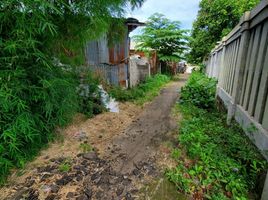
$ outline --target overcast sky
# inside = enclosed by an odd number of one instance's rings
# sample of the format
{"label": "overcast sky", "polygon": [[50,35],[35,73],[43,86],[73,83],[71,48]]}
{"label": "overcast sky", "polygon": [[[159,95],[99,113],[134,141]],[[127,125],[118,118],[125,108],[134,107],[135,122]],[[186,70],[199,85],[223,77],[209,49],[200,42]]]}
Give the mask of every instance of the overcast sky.
{"label": "overcast sky", "polygon": [[[156,12],[164,14],[166,17],[172,20],[177,20],[181,22],[181,27],[184,29],[191,29],[193,21],[194,21],[197,15],[199,2],[201,0],[146,0],[142,7],[133,11],[129,10],[128,13],[128,17],[132,17],[136,18],[140,21],[145,22],[147,19],[149,17]],[[139,31],[139,30],[135,30],[131,35],[136,35]]]}

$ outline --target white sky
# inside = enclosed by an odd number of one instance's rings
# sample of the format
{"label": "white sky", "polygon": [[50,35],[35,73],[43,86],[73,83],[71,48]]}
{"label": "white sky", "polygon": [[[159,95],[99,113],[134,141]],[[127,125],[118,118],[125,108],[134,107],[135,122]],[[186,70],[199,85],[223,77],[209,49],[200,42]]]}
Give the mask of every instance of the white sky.
{"label": "white sky", "polygon": [[[199,2],[201,0],[146,0],[142,7],[133,11],[129,10],[128,13],[127,17],[133,17],[138,19],[139,21],[144,22],[146,21],[148,17],[157,12],[163,14],[168,18],[172,20],[176,20],[181,22],[181,28],[184,29],[191,29],[193,21],[195,20],[197,15]],[[139,33],[139,29],[137,29],[130,34],[134,35]]]}

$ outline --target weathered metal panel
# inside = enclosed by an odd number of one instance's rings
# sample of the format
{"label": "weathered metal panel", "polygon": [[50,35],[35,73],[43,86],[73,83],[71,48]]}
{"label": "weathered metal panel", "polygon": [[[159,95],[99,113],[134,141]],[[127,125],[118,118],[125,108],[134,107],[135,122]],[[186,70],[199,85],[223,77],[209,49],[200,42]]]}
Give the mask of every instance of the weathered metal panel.
{"label": "weathered metal panel", "polygon": [[96,41],[93,41],[89,42],[86,46],[86,53],[85,51],[86,63],[88,65],[93,65],[99,63],[98,52],[98,42]]}
{"label": "weathered metal panel", "polygon": [[86,55],[86,63],[91,69],[97,73],[102,73],[102,74],[108,82],[114,85],[118,85],[126,87],[128,78],[128,68],[129,46],[129,39],[126,33],[125,39],[119,44],[114,45],[114,47],[108,48],[108,42],[106,37],[102,37],[102,38],[96,41],[92,41],[87,44],[85,53]]}
{"label": "weathered metal panel", "polygon": [[102,64],[98,64],[100,65],[93,65],[89,66],[89,70],[90,70],[95,74],[98,76],[102,77],[108,84],[114,85],[118,86],[119,84],[119,78],[118,80],[119,75],[118,66],[113,66]]}
{"label": "weathered metal panel", "polygon": [[101,63],[109,63],[109,57],[108,42],[106,37],[101,38],[99,41],[98,39],[98,43],[99,61]]}

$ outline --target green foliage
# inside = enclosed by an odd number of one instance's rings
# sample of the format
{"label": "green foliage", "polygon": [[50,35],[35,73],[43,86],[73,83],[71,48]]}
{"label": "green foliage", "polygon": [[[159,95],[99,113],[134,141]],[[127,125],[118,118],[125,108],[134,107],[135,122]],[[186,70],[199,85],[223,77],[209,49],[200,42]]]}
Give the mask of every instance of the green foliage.
{"label": "green foliage", "polygon": [[189,62],[198,64],[203,62],[203,60],[215,46],[217,41],[220,41],[222,37],[228,34],[238,23],[240,18],[244,12],[252,9],[261,0],[202,0],[199,5],[199,10],[197,18],[193,24],[193,29],[191,34],[192,38],[189,43],[191,50],[188,56]]}
{"label": "green foliage", "polygon": [[101,98],[101,93],[98,86],[100,83],[98,79],[94,77],[92,73],[90,71],[86,70],[80,70],[76,75],[75,80],[80,80],[79,85],[76,89],[76,90],[78,94],[79,108],[79,112],[86,114],[89,117],[91,117],[104,111],[105,111],[105,109],[102,103]]}
{"label": "green foliage", "polygon": [[176,168],[168,170],[166,174],[171,181],[175,183],[179,190],[193,195],[194,192],[197,192],[207,199],[248,199],[248,193],[254,194],[254,190],[258,182],[258,176],[265,171],[267,167],[267,163],[252,143],[246,136],[241,128],[234,122],[229,128],[225,123],[226,117],[216,110],[209,111],[198,108],[191,104],[184,104],[177,107],[177,111],[182,112],[184,118],[181,124],[178,139],[183,151],[186,151],[188,157],[185,163],[186,158],[182,156],[178,159],[177,157],[178,164]]}
{"label": "green foliage", "polygon": [[191,103],[196,106],[202,108],[206,108],[206,109],[214,107],[215,101],[216,84],[217,82],[215,79],[209,78],[204,74],[199,72],[194,72],[190,77],[186,84],[182,89],[181,92],[181,96],[180,98],[182,103]]}
{"label": "green foliage", "polygon": [[87,153],[93,151],[93,148],[90,144],[86,143],[81,143],[79,146],[79,147],[82,151],[83,153]]}
{"label": "green foliage", "polygon": [[171,153],[171,157],[176,160],[177,159],[181,156],[181,150],[179,149],[173,149]]}
{"label": "green foliage", "polygon": [[[90,116],[102,110],[97,89],[97,83],[86,74],[83,83],[84,89],[89,91],[87,96],[77,94],[80,86],[80,75],[72,64],[80,64],[84,63],[83,50],[85,42],[103,35],[109,30],[111,21],[116,17],[121,17],[124,9],[128,3],[134,6],[139,5],[144,0],[98,0],[72,1],[60,0],[54,1],[38,0],[34,1],[28,0],[1,0],[0,5],[0,121],[0,182],[2,182],[12,167],[22,167],[28,159],[32,158],[52,137],[52,133],[55,127],[67,124],[75,112],[79,111],[84,112]],[[61,65],[66,63],[70,65]]]}
{"label": "green foliage", "polygon": [[64,162],[60,164],[58,169],[59,169],[60,172],[69,172],[71,170],[71,166],[69,161],[67,160],[64,161]]}
{"label": "green foliage", "polygon": [[142,34],[134,37],[134,38],[137,43],[137,48],[143,51],[148,53],[154,50],[156,51],[158,56],[161,61],[179,61],[184,57],[184,53],[187,48],[186,45],[187,38],[185,30],[180,30],[180,22],[176,21],[172,21],[164,17],[164,15],[156,13],[150,17],[146,23],[146,27],[143,30]]}
{"label": "green foliage", "polygon": [[123,89],[120,87],[114,87],[109,90],[109,94],[114,98],[119,101],[134,101],[139,104],[142,104],[146,102],[151,100],[154,97],[158,95],[160,88],[170,80],[169,76],[158,74],[157,75],[149,77],[145,80],[145,82],[140,84],[136,87],[134,87],[130,89]]}

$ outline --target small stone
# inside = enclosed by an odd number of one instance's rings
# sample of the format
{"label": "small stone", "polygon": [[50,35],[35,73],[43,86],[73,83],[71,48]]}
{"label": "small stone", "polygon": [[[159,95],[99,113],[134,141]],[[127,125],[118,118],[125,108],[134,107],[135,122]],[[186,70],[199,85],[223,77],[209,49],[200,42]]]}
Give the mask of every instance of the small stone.
{"label": "small stone", "polygon": [[130,192],[133,194],[135,194],[139,192],[139,190],[137,189],[132,189]]}
{"label": "small stone", "polygon": [[104,137],[101,135],[99,135],[100,140],[102,138]]}
{"label": "small stone", "polygon": [[51,191],[51,187],[47,185],[44,185],[44,187],[43,185],[41,189],[46,193],[50,192]]}
{"label": "small stone", "polygon": [[29,180],[27,181],[25,186],[29,188],[30,187],[35,183],[35,180]]}
{"label": "small stone", "polygon": [[44,199],[47,200],[55,200],[57,196],[54,194],[52,194],[48,196]]}
{"label": "small stone", "polygon": [[84,194],[76,198],[76,200],[88,200],[88,197]]}
{"label": "small stone", "polygon": [[134,175],[137,176],[139,175],[139,170],[138,169],[134,169],[133,172]]}
{"label": "small stone", "polygon": [[9,199],[19,200],[23,198],[24,198],[24,196],[30,191],[27,189],[23,189],[16,191],[16,193]]}
{"label": "small stone", "polygon": [[122,184],[126,186],[131,184],[131,180],[130,179],[126,179],[124,180],[123,180]]}
{"label": "small stone", "polygon": [[75,170],[80,171],[81,167],[82,166],[76,165],[72,168]]}
{"label": "small stone", "polygon": [[92,196],[92,190],[90,188],[86,188],[84,191],[85,194],[90,200]]}
{"label": "small stone", "polygon": [[76,182],[77,181],[79,182],[83,180],[83,177],[81,176],[77,176],[76,178]]}
{"label": "small stone", "polygon": [[81,131],[76,133],[75,134],[75,138],[80,141],[81,141],[88,138],[86,132]]}
{"label": "small stone", "polygon": [[83,155],[83,153],[79,153],[78,155],[77,153],[77,157],[82,157]]}
{"label": "small stone", "polygon": [[98,173],[96,173],[92,175],[91,178],[92,181],[97,179],[100,178],[100,174]]}
{"label": "small stone", "polygon": [[133,200],[134,199],[131,195],[130,193],[127,193],[125,197],[126,199],[127,200]]}
{"label": "small stone", "polygon": [[38,198],[39,196],[39,192],[37,190],[31,189],[30,189],[28,194],[28,198],[26,199],[30,199],[35,200],[36,198],[36,200],[40,198]]}
{"label": "small stone", "polygon": [[53,175],[51,174],[46,173],[46,174],[43,175],[40,180],[42,182],[46,180],[47,179]]}
{"label": "small stone", "polygon": [[116,190],[117,197],[118,196],[119,196],[123,193],[124,189],[124,187],[122,186],[120,187]]}
{"label": "small stone", "polygon": [[117,180],[116,182],[116,179],[113,178],[109,180],[109,184],[112,185],[116,184]]}
{"label": "small stone", "polygon": [[58,185],[65,185],[72,181],[72,177],[67,175],[64,175],[62,178],[57,180],[56,183]]}
{"label": "small stone", "polygon": [[232,168],[232,171],[235,172],[239,172],[239,169],[237,168]]}
{"label": "small stone", "polygon": [[98,191],[96,194],[96,198],[98,199],[102,199],[103,195],[104,195],[102,191]]}
{"label": "small stone", "polygon": [[105,176],[102,176],[99,182],[99,184],[109,184],[109,177]]}
{"label": "small stone", "polygon": [[57,193],[59,191],[60,187],[57,185],[54,184],[50,186],[52,194],[53,193]]}
{"label": "small stone", "polygon": [[83,154],[83,158],[89,160],[94,160],[98,157],[97,156],[95,152],[91,152]]}
{"label": "small stone", "polygon": [[68,198],[73,198],[74,197],[74,193],[72,192],[68,192],[67,196],[65,197]]}

